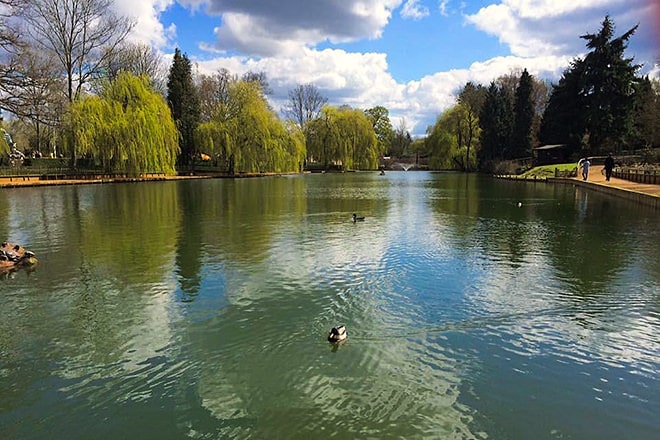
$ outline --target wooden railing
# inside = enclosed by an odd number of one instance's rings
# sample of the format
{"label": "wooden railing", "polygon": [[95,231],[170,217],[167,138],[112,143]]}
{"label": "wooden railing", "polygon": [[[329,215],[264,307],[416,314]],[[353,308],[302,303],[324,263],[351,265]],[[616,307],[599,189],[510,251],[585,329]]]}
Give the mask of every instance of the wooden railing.
{"label": "wooden railing", "polygon": [[637,168],[615,168],[612,175],[613,177],[639,183],[652,184],[660,184],[660,170],[656,168],[651,169]]}

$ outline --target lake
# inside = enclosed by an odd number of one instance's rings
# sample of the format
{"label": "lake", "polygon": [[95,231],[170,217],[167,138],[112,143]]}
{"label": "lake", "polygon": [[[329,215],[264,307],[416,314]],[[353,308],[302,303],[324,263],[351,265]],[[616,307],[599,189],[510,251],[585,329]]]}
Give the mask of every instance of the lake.
{"label": "lake", "polygon": [[[391,172],[338,174],[6,189],[0,190],[0,235],[37,253],[37,268],[6,273],[0,280],[0,435],[2,439],[524,439],[654,439],[660,434],[660,240],[658,211],[569,185],[513,182],[457,173]],[[326,342],[327,333],[334,324],[346,324],[349,339],[338,346]],[[352,223],[353,212],[366,217],[364,222]]]}

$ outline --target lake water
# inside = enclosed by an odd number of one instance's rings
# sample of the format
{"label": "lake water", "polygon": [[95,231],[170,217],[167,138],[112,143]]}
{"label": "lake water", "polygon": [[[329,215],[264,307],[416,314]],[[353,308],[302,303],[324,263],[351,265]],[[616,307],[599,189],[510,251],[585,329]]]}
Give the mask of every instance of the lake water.
{"label": "lake water", "polygon": [[[0,236],[28,247],[41,258],[36,270],[19,270],[0,278],[0,437],[4,439],[525,439],[656,439],[660,433],[660,238],[657,211],[567,185],[500,181],[474,175],[391,172],[383,176],[371,173],[8,189],[0,190]],[[326,342],[327,331],[338,322],[347,325],[349,340],[337,347]],[[352,223],[351,213],[367,216],[365,222]]]}

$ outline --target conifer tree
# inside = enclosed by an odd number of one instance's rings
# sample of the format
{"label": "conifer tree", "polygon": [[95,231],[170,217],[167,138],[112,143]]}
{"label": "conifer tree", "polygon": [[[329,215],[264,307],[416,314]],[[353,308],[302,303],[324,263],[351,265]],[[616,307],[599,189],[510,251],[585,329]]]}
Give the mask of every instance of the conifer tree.
{"label": "conifer tree", "polygon": [[179,160],[179,164],[190,164],[197,152],[194,141],[194,133],[200,121],[200,102],[197,89],[193,81],[192,72],[192,66],[188,57],[177,48],[175,52],[168,79],[167,86],[167,102],[180,135],[179,142],[181,153]]}
{"label": "conifer tree", "polygon": [[638,81],[636,73],[640,66],[632,64],[633,58],[624,58],[624,53],[629,39],[635,32],[638,26],[633,27],[618,38],[613,38],[615,24],[606,16],[598,33],[580,36],[587,41],[586,47],[592,50],[584,58],[585,67],[582,93],[586,100],[586,128],[589,135],[589,147],[592,152],[610,151],[624,144],[633,129],[633,118],[635,105],[634,92]]}
{"label": "conifer tree", "polygon": [[543,143],[567,143],[573,151],[582,148],[588,148],[591,154],[617,150],[628,144],[633,139],[635,132],[634,122],[635,110],[638,104],[635,94],[641,80],[635,76],[641,66],[633,64],[633,58],[623,58],[628,41],[636,31],[637,25],[618,37],[614,39],[614,23],[606,16],[598,33],[580,36],[587,41],[586,47],[591,50],[583,59],[579,58],[573,61],[553,90],[543,118],[541,136]]}
{"label": "conifer tree", "polygon": [[580,92],[582,88],[582,73],[584,64],[582,60],[578,59],[572,62],[569,68],[565,71],[557,84],[553,85],[548,104],[543,114],[539,137],[542,144],[565,144],[569,154],[582,150],[585,124],[585,115],[583,110],[586,106],[584,99]]}
{"label": "conifer tree", "polygon": [[509,95],[506,91],[492,82],[487,91],[485,101],[480,113],[479,120],[479,125],[481,129],[481,149],[479,157],[479,165],[481,170],[486,170],[491,166],[493,161],[504,159],[506,150],[510,144],[514,120],[512,106]]}
{"label": "conifer tree", "polygon": [[641,79],[635,94],[636,99],[635,122],[635,136],[636,145],[643,147],[656,147],[660,146],[660,79],[650,80],[647,76]]}
{"label": "conifer tree", "polygon": [[514,113],[515,118],[510,149],[509,152],[509,158],[518,158],[531,156],[532,140],[532,125],[534,117],[534,106],[532,100],[532,95],[533,79],[526,69],[522,72],[515,94]]}

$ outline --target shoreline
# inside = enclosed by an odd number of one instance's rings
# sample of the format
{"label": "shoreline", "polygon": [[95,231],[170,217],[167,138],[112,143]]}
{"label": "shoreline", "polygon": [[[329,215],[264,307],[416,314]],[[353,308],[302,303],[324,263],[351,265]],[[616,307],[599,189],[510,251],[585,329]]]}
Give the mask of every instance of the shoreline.
{"label": "shoreline", "polygon": [[174,175],[168,176],[161,174],[151,174],[149,173],[141,176],[129,177],[97,177],[83,178],[61,178],[43,179],[38,176],[20,176],[0,177],[0,188],[11,188],[68,185],[101,184],[124,183],[149,182],[183,180],[212,179],[247,178],[263,177],[283,175],[286,173],[240,173],[235,175],[217,174]]}
{"label": "shoreline", "polygon": [[[549,177],[545,179],[525,179],[521,181],[532,182],[543,182],[575,185],[617,197],[622,197],[635,202],[650,206],[656,209],[660,209],[660,185],[639,183],[613,177],[607,183],[602,166],[592,166],[587,181],[579,177]],[[180,175],[167,176],[160,174],[147,174],[135,177],[107,177],[83,179],[67,178],[42,179],[38,176],[20,176],[0,177],[0,188],[10,188],[31,187],[63,185],[101,184],[145,182],[202,179],[231,178],[243,178],[264,177],[282,175],[282,173],[244,173],[233,175],[218,174]],[[495,178],[507,178],[502,175]],[[509,180],[520,180],[512,178]]]}
{"label": "shoreline", "polygon": [[567,184],[571,184],[613,196],[627,199],[656,209],[660,209],[660,185],[634,182],[623,179],[612,177],[608,183],[605,178],[604,166],[599,165],[591,167],[588,178],[585,182],[581,177],[565,178],[549,178],[547,181]]}
{"label": "shoreline", "polygon": [[520,179],[513,176],[494,176],[497,178],[515,181],[566,184],[578,186],[606,194],[616,197],[622,198],[651,207],[656,209],[660,209],[660,184],[640,183],[618,178],[612,177],[609,182],[605,180],[604,169],[602,165],[591,166],[588,178],[585,182],[580,176],[574,177],[551,177],[535,179]]}

